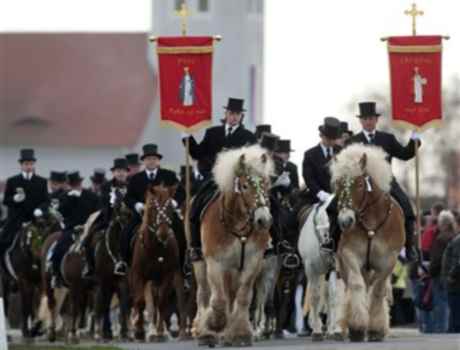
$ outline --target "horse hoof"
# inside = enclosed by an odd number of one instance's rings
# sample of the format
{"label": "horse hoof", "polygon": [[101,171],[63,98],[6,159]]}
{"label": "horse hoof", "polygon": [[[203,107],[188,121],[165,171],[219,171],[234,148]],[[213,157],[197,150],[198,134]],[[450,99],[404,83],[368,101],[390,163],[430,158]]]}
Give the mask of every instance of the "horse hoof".
{"label": "horse hoof", "polygon": [[371,342],[382,342],[384,339],[384,332],[378,331],[369,331],[368,334],[368,341]]}
{"label": "horse hoof", "polygon": [[335,332],[332,336],[332,340],[337,341],[339,342],[344,341],[344,337],[342,333],[339,332]]}
{"label": "horse hoof", "polygon": [[145,340],[145,332],[141,331],[136,331],[135,335],[135,339],[140,342],[144,342]]}
{"label": "horse hoof", "polygon": [[275,339],[284,339],[284,334],[281,332],[277,331],[273,334],[274,338]]}
{"label": "horse hoof", "polygon": [[235,336],[232,343],[232,346],[237,347],[249,347],[253,345],[252,336],[250,335],[242,335],[240,336]]}
{"label": "horse hoof", "polygon": [[365,339],[365,334],[364,330],[350,329],[349,330],[349,340],[352,342],[363,342]]}
{"label": "horse hoof", "polygon": [[198,338],[198,346],[207,346],[211,348],[214,348],[217,344],[218,346],[218,339],[216,336],[212,335],[203,335]]}
{"label": "horse hoof", "polygon": [[324,335],[321,333],[312,333],[312,341],[315,342],[319,342],[324,340]]}
{"label": "horse hoof", "polygon": [[48,335],[48,341],[51,342],[51,343],[56,341],[56,339],[57,339],[55,330],[51,330]]}
{"label": "horse hoof", "polygon": [[123,343],[127,343],[132,341],[132,338],[130,337],[126,334],[121,334],[119,338],[119,341]]}
{"label": "horse hoof", "polygon": [[167,336],[163,334],[164,335],[158,335],[156,338],[156,342],[160,343],[164,343],[168,341],[168,337]]}
{"label": "horse hoof", "polygon": [[192,338],[192,337],[185,333],[179,333],[178,337],[178,341],[184,341],[191,340]]}
{"label": "horse hoof", "polygon": [[68,342],[73,345],[79,344],[79,340],[77,336],[70,336]]}

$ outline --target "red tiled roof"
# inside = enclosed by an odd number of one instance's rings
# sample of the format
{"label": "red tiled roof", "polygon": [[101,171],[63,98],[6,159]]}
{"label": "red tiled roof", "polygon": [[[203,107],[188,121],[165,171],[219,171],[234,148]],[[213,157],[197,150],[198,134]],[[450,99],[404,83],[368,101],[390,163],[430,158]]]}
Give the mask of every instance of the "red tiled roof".
{"label": "red tiled roof", "polygon": [[29,144],[51,146],[130,146],[136,143],[146,123],[154,98],[154,77],[147,60],[147,46],[148,38],[146,33],[75,34],[71,33],[21,34],[0,34],[0,144],[19,145]]}

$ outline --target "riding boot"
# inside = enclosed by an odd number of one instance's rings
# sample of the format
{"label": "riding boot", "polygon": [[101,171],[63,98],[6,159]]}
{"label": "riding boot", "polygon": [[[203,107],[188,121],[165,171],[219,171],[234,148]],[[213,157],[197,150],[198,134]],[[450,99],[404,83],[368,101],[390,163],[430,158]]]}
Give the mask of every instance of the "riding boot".
{"label": "riding boot", "polygon": [[202,247],[200,229],[200,223],[199,218],[190,218],[190,228],[191,240],[188,255],[189,260],[191,263],[196,262],[203,260]]}
{"label": "riding boot", "polygon": [[406,240],[405,245],[406,259],[410,262],[412,262],[418,259],[418,253],[415,246],[414,245],[414,236],[415,220],[411,219],[409,219],[405,221]]}

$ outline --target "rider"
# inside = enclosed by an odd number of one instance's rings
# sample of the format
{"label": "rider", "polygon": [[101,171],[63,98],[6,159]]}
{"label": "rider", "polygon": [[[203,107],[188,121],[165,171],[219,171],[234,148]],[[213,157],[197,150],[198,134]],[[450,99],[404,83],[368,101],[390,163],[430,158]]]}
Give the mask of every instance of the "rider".
{"label": "rider", "polygon": [[128,179],[134,175],[141,171],[141,165],[142,165],[139,160],[139,155],[136,153],[128,153],[130,154],[126,154],[125,157],[127,161],[129,169],[128,175]]}
{"label": "rider", "polygon": [[229,98],[227,106],[225,107],[225,116],[222,121],[224,125],[208,128],[201,143],[197,143],[193,136],[187,134],[183,134],[183,141],[189,137],[190,154],[192,158],[198,161],[198,170],[205,180],[195,197],[192,206],[190,214],[191,238],[189,254],[190,261],[194,262],[202,260],[200,227],[200,216],[202,211],[217,191],[217,186],[212,178],[211,173],[218,153],[225,149],[230,149],[237,148],[255,143],[256,139],[253,133],[246,129],[242,123],[244,116],[245,109],[243,108],[244,100],[235,98]]}
{"label": "rider", "polygon": [[[350,138],[350,143],[360,143],[369,144],[381,147],[388,155],[388,160],[390,164],[393,157],[405,161],[412,159],[415,155],[416,149],[416,142],[419,146],[421,143],[419,134],[413,131],[409,143],[405,146],[401,145],[394,135],[390,133],[376,130],[380,114],[376,110],[376,102],[361,102],[359,106],[360,113],[357,117],[359,118],[362,128],[361,132]],[[415,217],[412,206],[407,196],[394,177],[391,186],[391,194],[400,205],[405,215],[406,246],[406,256],[408,260],[412,260],[416,258],[417,253],[414,249],[413,243],[414,237],[414,233]]]}
{"label": "rider", "polygon": [[47,180],[44,178],[35,174],[35,167],[36,161],[34,149],[21,149],[19,162],[21,170],[20,174],[7,179],[3,201],[4,205],[8,207],[8,216],[0,238],[0,256],[2,256],[12,243],[16,234],[19,230],[24,222],[32,221],[33,217],[41,212],[40,206],[49,201],[47,185]]}
{"label": "rider", "polygon": [[[101,189],[101,204],[100,202],[101,210],[100,219],[98,220],[95,228],[91,230],[89,234],[83,239],[81,245],[85,248],[86,262],[85,268],[83,273],[85,278],[90,278],[94,271],[95,264],[94,257],[94,253],[91,248],[92,233],[106,230],[112,218],[113,206],[115,202],[115,191],[118,191],[123,197],[126,193],[127,189],[128,163],[125,158],[116,158],[112,167],[111,170],[113,176],[112,179],[104,184]],[[122,264],[119,260],[115,265],[114,274],[119,275],[121,270],[123,269]]]}

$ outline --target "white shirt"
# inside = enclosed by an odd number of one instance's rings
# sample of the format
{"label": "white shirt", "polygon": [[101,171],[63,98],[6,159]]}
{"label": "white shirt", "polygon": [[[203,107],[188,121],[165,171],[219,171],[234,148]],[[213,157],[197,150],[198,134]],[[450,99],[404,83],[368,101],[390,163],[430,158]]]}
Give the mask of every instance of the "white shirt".
{"label": "white shirt", "polygon": [[369,143],[371,142],[370,136],[368,135],[373,134],[374,140],[375,143],[376,130],[374,128],[374,130],[370,132],[366,130],[363,129],[363,132],[365,136]]}
{"label": "white shirt", "polygon": [[329,153],[332,157],[334,154],[333,147],[328,147],[324,145],[321,142],[320,145],[323,152],[324,157],[327,158],[328,156],[328,151],[329,149]]}
{"label": "white shirt", "polygon": [[22,172],[22,175],[25,180],[30,180],[32,178],[33,174],[32,172],[28,173],[24,172]]}
{"label": "white shirt", "polygon": [[229,133],[229,129],[232,128],[231,133],[232,135],[235,131],[239,126],[240,125],[229,126],[231,125],[226,124],[225,127],[225,135],[227,136],[231,135]]}
{"label": "white shirt", "polygon": [[151,170],[145,169],[146,174],[148,179],[151,179],[153,173],[153,179],[157,178],[156,177],[157,171],[158,169]]}

